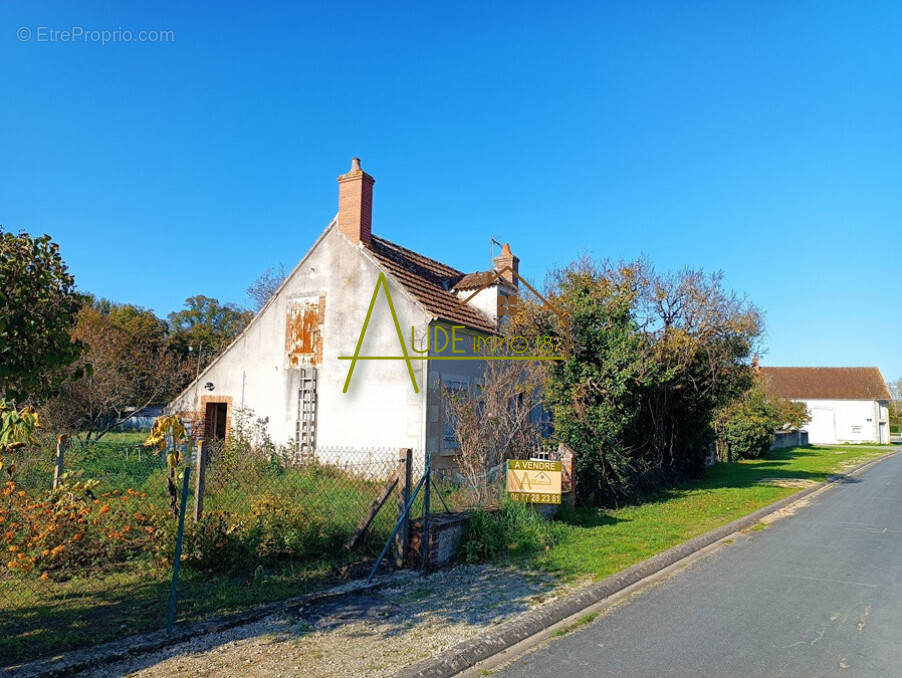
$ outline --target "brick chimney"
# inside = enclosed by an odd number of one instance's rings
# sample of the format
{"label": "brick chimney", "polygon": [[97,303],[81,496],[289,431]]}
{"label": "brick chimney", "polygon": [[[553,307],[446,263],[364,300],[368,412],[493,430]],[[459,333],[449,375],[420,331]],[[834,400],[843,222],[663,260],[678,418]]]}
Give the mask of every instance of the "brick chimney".
{"label": "brick chimney", "polygon": [[513,274],[518,272],[520,259],[512,254],[509,244],[504,244],[501,252],[493,261],[495,270],[499,272],[508,267],[511,269],[501,274],[501,278],[516,287],[518,286],[518,278]]}
{"label": "brick chimney", "polygon": [[355,244],[363,243],[368,244],[371,239],[372,200],[374,178],[361,169],[359,158],[352,158],[351,167],[349,172],[338,177],[339,191],[338,226],[341,232]]}

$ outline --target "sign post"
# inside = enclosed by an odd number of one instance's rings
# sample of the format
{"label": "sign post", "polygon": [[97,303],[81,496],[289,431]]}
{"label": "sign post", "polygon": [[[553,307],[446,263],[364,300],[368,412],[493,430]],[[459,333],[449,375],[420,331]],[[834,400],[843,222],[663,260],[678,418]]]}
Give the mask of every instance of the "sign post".
{"label": "sign post", "polygon": [[561,477],[562,465],[560,461],[529,460],[507,460],[507,490],[510,497],[513,501],[549,504],[561,504]]}

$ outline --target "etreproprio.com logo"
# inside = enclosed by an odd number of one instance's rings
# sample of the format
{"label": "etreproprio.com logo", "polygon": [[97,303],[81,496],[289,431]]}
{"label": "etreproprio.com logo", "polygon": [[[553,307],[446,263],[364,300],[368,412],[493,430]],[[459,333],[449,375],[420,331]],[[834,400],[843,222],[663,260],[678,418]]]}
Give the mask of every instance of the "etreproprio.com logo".
{"label": "etreproprio.com logo", "polygon": [[106,45],[112,43],[170,43],[175,42],[175,32],[171,30],[146,29],[134,30],[122,28],[112,29],[95,29],[82,26],[73,26],[65,28],[58,28],[46,26],[20,26],[16,32],[17,39],[21,42],[62,43],[77,43]]}

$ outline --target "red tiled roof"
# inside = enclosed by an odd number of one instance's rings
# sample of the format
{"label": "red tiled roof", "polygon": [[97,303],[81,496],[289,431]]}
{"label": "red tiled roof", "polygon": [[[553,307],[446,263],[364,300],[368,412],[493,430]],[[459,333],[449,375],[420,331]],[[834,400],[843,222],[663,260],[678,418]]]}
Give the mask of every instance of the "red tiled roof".
{"label": "red tiled roof", "polygon": [[465,291],[478,289],[490,284],[496,280],[497,276],[496,271],[481,271],[467,274],[453,283],[453,289],[458,290]]}
{"label": "red tiled roof", "polygon": [[388,273],[429,312],[440,319],[465,325],[471,328],[491,332],[496,332],[495,324],[478,309],[465,305],[460,305],[460,300],[451,290],[456,282],[466,277],[463,272],[374,235],[367,248],[374,256],[380,266]]}
{"label": "red tiled roof", "polygon": [[775,396],[790,399],[838,399],[861,400],[891,400],[890,395],[885,382],[878,368],[874,367],[760,367],[764,389]]}

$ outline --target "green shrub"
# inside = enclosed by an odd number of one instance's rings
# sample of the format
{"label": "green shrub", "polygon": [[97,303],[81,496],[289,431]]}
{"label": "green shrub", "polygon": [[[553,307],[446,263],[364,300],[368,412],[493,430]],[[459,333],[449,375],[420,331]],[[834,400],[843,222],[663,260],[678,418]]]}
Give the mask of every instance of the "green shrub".
{"label": "green shrub", "polygon": [[760,382],[755,384],[731,403],[719,411],[716,420],[716,425],[722,440],[726,443],[730,460],[737,457],[756,458],[765,454],[774,442],[774,431],[785,426],[794,427],[802,427],[809,419],[804,403],[793,402],[769,395]]}
{"label": "green shrub", "polygon": [[774,429],[773,420],[744,412],[739,412],[724,423],[723,437],[729,448],[731,455],[746,458],[758,458],[767,452],[774,441]]}
{"label": "green shrub", "polygon": [[512,501],[505,496],[498,511],[475,510],[470,516],[460,550],[460,560],[466,563],[474,563],[502,559],[509,555],[519,555],[543,549],[554,543],[555,533],[554,525],[543,518],[529,505]]}

